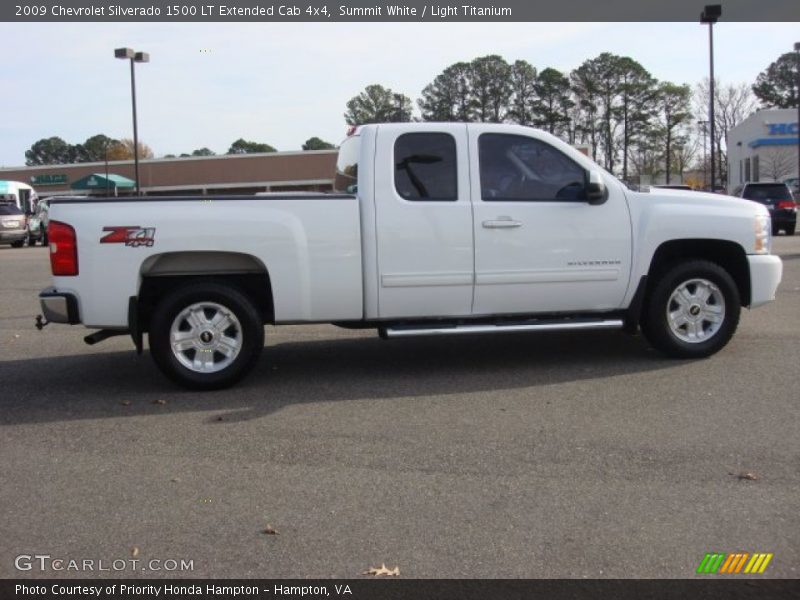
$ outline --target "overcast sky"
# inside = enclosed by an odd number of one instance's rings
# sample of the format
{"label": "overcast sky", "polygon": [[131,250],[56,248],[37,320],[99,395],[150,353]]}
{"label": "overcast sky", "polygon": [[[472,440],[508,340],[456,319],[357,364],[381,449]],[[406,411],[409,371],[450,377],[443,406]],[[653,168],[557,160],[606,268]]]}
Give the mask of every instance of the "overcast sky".
{"label": "overcast sky", "polygon": [[[410,96],[415,103],[425,85],[451,63],[496,52],[509,61],[524,58],[540,70],[550,66],[566,72],[604,51],[635,58],[658,79],[694,85],[708,74],[708,28],[694,23],[521,23],[499,24],[439,23],[184,24],[1,24],[0,29],[0,116],[0,166],[24,165],[24,152],[38,139],[57,135],[74,145],[99,132],[117,138],[132,137],[129,72],[126,64],[113,58],[113,48],[125,46],[151,53],[151,63],[136,67],[140,140],[151,146],[157,156],[185,153],[204,146],[222,154],[237,137],[268,143],[280,150],[297,150],[312,135],[338,144],[346,132],[343,116],[346,101],[371,83],[379,83]],[[719,23],[715,29],[716,74],[724,83],[753,82],[758,74],[800,39],[797,23]]]}

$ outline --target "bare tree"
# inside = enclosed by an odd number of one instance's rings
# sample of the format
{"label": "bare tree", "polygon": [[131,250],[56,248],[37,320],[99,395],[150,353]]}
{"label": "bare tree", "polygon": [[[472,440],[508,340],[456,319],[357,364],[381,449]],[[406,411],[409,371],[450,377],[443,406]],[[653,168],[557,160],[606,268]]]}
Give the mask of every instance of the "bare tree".
{"label": "bare tree", "polygon": [[781,148],[771,147],[764,150],[760,157],[759,169],[760,177],[769,178],[777,182],[782,181],[794,172],[795,167],[797,163],[797,157],[790,152],[786,152]]}
{"label": "bare tree", "polygon": [[[722,182],[727,182],[726,161],[726,141],[728,132],[757,110],[757,102],[749,85],[745,83],[735,84],[723,84],[715,79],[715,135],[713,140],[717,158],[718,180]],[[706,78],[696,86],[694,101],[696,118],[700,120],[708,120],[709,94],[709,80]]]}

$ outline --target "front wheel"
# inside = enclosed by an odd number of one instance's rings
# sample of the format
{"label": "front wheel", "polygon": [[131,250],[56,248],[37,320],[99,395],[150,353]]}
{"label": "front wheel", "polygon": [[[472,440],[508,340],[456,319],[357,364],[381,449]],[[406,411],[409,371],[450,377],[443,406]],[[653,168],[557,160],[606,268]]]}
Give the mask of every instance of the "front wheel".
{"label": "front wheel", "polygon": [[156,306],[149,327],[151,353],[159,369],[172,380],[187,388],[199,390],[221,389],[234,384],[246,375],[256,363],[264,344],[264,328],[259,314],[250,299],[236,288],[210,282],[196,282],[179,288],[168,295]]}
{"label": "front wheel", "polygon": [[728,343],[737,327],[741,309],[738,289],[730,274],[717,264],[702,260],[693,260],[678,264],[667,270],[656,282],[649,295],[643,312],[642,329],[645,336],[654,347],[667,355],[678,358],[700,358],[716,353]]}

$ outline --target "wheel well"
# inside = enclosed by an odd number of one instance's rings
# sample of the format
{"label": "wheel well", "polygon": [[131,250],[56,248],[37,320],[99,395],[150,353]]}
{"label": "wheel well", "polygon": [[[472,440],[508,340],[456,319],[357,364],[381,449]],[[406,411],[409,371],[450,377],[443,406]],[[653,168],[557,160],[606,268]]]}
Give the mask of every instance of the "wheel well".
{"label": "wheel well", "polygon": [[245,254],[220,252],[184,252],[163,254],[150,257],[141,267],[141,284],[137,301],[138,325],[139,331],[148,331],[150,317],[155,307],[162,297],[179,286],[199,280],[215,282],[234,287],[249,297],[258,311],[264,323],[274,323],[274,309],[271,282],[266,267],[254,257]]}
{"label": "wheel well", "polygon": [[749,306],[751,299],[751,290],[749,268],[745,251],[740,245],[734,242],[722,240],[688,239],[667,241],[657,248],[653,257],[648,274],[648,281],[650,286],[656,285],[660,275],[676,263],[690,259],[703,259],[711,261],[719,265],[727,271],[736,283],[740,297],[742,306]]}

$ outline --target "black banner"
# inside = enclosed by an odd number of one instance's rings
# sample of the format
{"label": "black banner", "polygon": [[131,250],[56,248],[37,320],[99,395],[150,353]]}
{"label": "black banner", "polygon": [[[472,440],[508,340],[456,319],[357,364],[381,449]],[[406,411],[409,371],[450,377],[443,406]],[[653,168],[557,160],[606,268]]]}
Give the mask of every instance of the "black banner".
{"label": "black banner", "polygon": [[[579,0],[444,0],[429,2],[418,0],[404,0],[396,3],[365,0],[278,0],[222,0],[221,4],[213,0],[13,0],[0,3],[0,21],[19,22],[358,22],[517,22],[596,21],[613,22],[698,21],[705,2],[701,0],[617,0],[611,1]],[[724,0],[721,21],[760,22],[800,21],[800,3],[796,0]]]}
{"label": "black banner", "polygon": [[483,600],[490,599],[517,600],[539,598],[550,600],[587,600],[636,598],[641,600],[750,599],[784,599],[800,597],[800,580],[731,579],[685,580],[408,580],[388,578],[380,578],[347,580],[54,580],[0,580],[0,596],[3,600],[35,598],[45,600],[72,600],[92,598],[98,600],[204,599],[217,600],[240,598],[300,598],[307,600],[338,598],[345,600]]}

